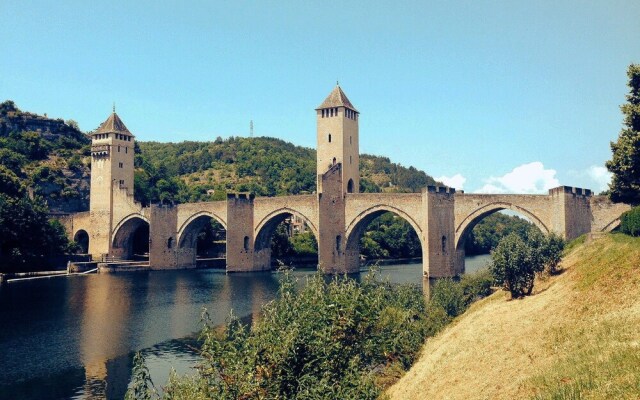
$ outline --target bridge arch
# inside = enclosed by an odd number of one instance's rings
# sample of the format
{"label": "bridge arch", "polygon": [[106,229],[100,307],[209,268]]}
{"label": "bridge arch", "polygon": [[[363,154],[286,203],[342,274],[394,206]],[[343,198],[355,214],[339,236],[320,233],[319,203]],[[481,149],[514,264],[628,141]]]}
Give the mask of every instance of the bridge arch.
{"label": "bridge arch", "polygon": [[132,259],[135,254],[148,253],[149,249],[149,220],[141,214],[130,214],[120,221],[113,230],[112,239],[112,247],[110,256],[123,259]]}
{"label": "bridge arch", "polygon": [[273,226],[273,230],[280,223],[285,219],[291,215],[295,215],[301,217],[312,231],[315,237],[318,238],[318,231],[316,226],[311,219],[301,212],[295,209],[288,207],[284,207],[275,210],[266,215],[256,226],[255,231],[255,237],[257,238],[259,234],[267,225],[272,223],[275,218],[281,218],[278,223]]}
{"label": "bridge arch", "polygon": [[420,243],[421,249],[421,256],[424,252],[425,246],[422,228],[412,216],[400,209],[390,205],[378,204],[363,211],[359,214],[347,225],[346,234],[346,246],[345,251],[349,259],[353,262],[359,264],[360,258],[360,252],[359,250],[360,240],[366,229],[372,221],[384,214],[389,212],[401,218],[408,223],[412,227],[416,234]]}
{"label": "bridge arch", "polygon": [[73,240],[79,247],[79,253],[82,254],[88,254],[89,244],[89,235],[87,231],[83,229],[79,229],[74,233]]}
{"label": "bridge arch", "polygon": [[379,204],[368,208],[361,212],[347,224],[346,234],[347,240],[352,236],[354,229],[363,223],[364,229],[373,220],[386,212],[390,212],[399,216],[408,222],[412,226],[422,243],[422,228],[413,217],[401,209],[390,205],[383,204]]}
{"label": "bridge arch", "polygon": [[262,265],[268,268],[271,264],[271,239],[277,227],[286,219],[292,216],[297,216],[301,218],[309,228],[317,241],[318,239],[318,233],[317,228],[309,218],[304,214],[298,211],[288,207],[284,207],[270,213],[261,220],[256,227],[255,232],[254,250]]}
{"label": "bridge arch", "polygon": [[206,211],[200,211],[190,216],[179,228],[176,239],[177,244],[181,248],[194,240],[194,236],[197,236],[204,226],[212,219],[219,223],[226,231],[227,229],[226,221],[214,213]]}
{"label": "bridge arch", "polygon": [[455,234],[455,246],[456,250],[460,250],[460,246],[464,244],[464,240],[470,231],[484,218],[496,212],[503,210],[510,210],[526,217],[542,232],[546,234],[550,233],[550,229],[544,224],[540,218],[530,211],[524,208],[511,203],[503,202],[495,202],[486,204],[478,208],[465,217],[456,227]]}

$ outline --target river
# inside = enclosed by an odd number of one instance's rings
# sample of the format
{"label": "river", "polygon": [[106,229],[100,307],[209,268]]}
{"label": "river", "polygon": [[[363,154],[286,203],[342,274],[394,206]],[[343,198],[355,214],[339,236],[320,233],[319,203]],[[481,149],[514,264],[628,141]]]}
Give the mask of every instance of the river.
{"label": "river", "polygon": [[[123,397],[130,379],[133,351],[143,351],[152,377],[158,388],[165,383],[172,367],[181,373],[190,372],[198,357],[195,348],[201,312],[206,307],[214,324],[223,324],[232,310],[235,315],[249,319],[260,311],[262,305],[274,298],[278,287],[279,273],[258,273],[226,274],[222,271],[207,269],[89,275],[51,278],[8,283],[0,289],[0,399],[117,399]],[[421,264],[381,266],[381,275],[399,283],[422,283]],[[475,256],[466,258],[466,272],[473,272],[486,264],[489,256]],[[302,281],[314,270],[295,270],[294,274]]]}

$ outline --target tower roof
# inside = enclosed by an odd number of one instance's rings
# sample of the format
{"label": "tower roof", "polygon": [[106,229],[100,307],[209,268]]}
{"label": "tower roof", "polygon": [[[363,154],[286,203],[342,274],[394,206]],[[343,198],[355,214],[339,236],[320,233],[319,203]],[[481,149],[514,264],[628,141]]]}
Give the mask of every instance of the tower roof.
{"label": "tower roof", "polygon": [[129,131],[120,118],[114,111],[99,127],[94,133],[96,134],[101,133],[116,133],[125,134],[133,136],[131,132]]}
{"label": "tower roof", "polygon": [[342,106],[350,109],[354,111],[358,112],[356,108],[352,104],[342,90],[338,84],[323,102],[316,110],[322,109]]}

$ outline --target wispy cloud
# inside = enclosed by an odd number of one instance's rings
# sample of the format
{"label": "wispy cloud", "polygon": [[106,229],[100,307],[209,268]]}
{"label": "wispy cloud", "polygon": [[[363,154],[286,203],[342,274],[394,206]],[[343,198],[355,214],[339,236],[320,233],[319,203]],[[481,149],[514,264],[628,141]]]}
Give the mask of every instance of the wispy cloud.
{"label": "wispy cloud", "polygon": [[603,191],[608,189],[608,185],[610,182],[613,174],[609,172],[606,167],[601,166],[597,166],[593,165],[595,166],[590,166],[587,170],[587,175],[594,181],[597,186],[597,191]]}

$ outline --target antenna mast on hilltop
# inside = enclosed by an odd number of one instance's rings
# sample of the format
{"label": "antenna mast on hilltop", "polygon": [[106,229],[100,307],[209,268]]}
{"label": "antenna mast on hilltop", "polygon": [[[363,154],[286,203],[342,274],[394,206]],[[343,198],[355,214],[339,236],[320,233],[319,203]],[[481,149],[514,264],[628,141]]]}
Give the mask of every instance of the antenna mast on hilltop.
{"label": "antenna mast on hilltop", "polygon": [[253,120],[251,120],[250,123],[250,137],[253,138],[254,134],[254,129]]}

